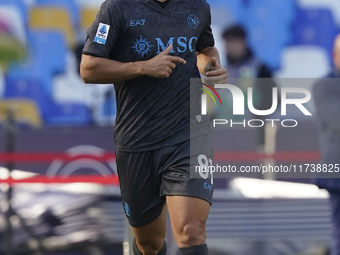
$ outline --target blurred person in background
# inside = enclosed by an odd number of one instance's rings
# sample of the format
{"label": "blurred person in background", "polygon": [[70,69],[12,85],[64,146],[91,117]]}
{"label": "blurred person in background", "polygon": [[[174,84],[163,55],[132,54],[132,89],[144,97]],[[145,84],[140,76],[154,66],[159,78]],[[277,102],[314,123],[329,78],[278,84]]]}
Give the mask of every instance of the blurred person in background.
{"label": "blurred person in background", "polygon": [[[259,110],[266,110],[271,108],[272,104],[272,88],[276,87],[274,80],[272,78],[272,72],[261,60],[256,57],[247,42],[247,35],[245,29],[239,25],[234,25],[226,28],[222,35],[225,45],[226,56],[228,65],[228,78],[239,84],[233,84],[240,87],[243,91],[245,96],[248,87],[252,86],[254,95],[253,97],[254,107]],[[264,144],[264,127],[259,129],[258,138],[258,148],[261,152]],[[248,111],[245,117],[248,119],[259,119],[264,120],[270,116],[254,116]],[[257,78],[266,78],[268,79],[253,80]],[[278,106],[280,106],[280,102],[278,102]],[[248,110],[248,107],[244,108]]]}
{"label": "blurred person in background", "polygon": [[[320,162],[327,165],[328,170],[331,166],[335,167],[336,164],[340,165],[340,34],[335,38],[333,56],[334,68],[331,73],[316,83],[313,88],[316,108],[316,115],[320,133],[320,141],[322,157]],[[320,188],[328,190],[330,197],[330,203],[332,216],[333,230],[333,237],[331,247],[331,255],[340,255],[340,185],[339,172],[337,172],[335,178],[320,178],[316,179],[316,183]]]}
{"label": "blurred person in background", "polygon": [[270,69],[255,56],[253,52],[250,48],[247,42],[247,35],[245,30],[242,26],[238,25],[234,25],[229,27],[224,31],[222,36],[224,40],[225,44],[225,49],[227,53],[226,57],[228,65],[228,74],[229,78],[240,78],[246,75],[250,78],[272,78],[272,74]]}

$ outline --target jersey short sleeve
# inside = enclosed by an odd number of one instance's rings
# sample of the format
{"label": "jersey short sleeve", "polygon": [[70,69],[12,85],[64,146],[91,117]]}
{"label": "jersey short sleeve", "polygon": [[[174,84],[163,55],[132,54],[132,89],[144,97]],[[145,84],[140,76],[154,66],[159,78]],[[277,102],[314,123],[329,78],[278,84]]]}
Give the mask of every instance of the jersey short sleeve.
{"label": "jersey short sleeve", "polygon": [[119,34],[120,29],[119,12],[118,10],[115,10],[114,2],[108,0],[103,2],[97,15],[95,20],[87,32],[87,39],[82,53],[87,55],[91,55],[105,58],[109,58],[110,54],[114,50]]}
{"label": "jersey short sleeve", "polygon": [[208,16],[209,14],[208,20],[199,38],[198,39],[196,46],[196,50],[197,52],[201,52],[203,50],[208,47],[213,47],[215,43],[211,27],[211,17],[210,6],[208,9]]}

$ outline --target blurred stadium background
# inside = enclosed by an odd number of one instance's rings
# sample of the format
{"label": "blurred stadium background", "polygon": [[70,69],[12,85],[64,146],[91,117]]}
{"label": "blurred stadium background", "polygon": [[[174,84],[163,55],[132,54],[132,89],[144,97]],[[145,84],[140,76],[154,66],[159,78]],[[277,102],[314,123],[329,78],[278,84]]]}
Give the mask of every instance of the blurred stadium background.
{"label": "blurred stadium background", "polygon": [[[79,75],[79,65],[81,50],[86,38],[86,31],[94,19],[102,0],[0,0],[0,167],[0,179],[8,176],[6,158],[2,153],[8,151],[8,128],[5,121],[7,109],[12,108],[17,118],[15,148],[18,153],[35,153],[38,163],[18,159],[13,166],[16,170],[11,173],[21,178],[39,174],[51,176],[79,173],[98,173],[104,176],[116,173],[114,157],[104,155],[114,151],[112,127],[116,115],[115,95],[112,85],[85,85]],[[216,179],[215,201],[208,224],[208,241],[212,254],[241,255],[249,254],[268,255],[327,254],[331,231],[327,193],[312,185],[310,179],[282,180],[261,180],[262,176],[253,176],[255,179],[237,178],[232,180]],[[0,254],[94,254],[122,254],[122,244],[124,237],[124,216],[119,199],[118,187],[95,184],[70,184],[56,185],[32,184],[12,186],[13,211],[8,211],[8,185],[1,183],[0,188],[2,217],[0,221],[1,237]],[[228,67],[222,33],[225,28],[233,24],[241,24],[248,31],[248,42],[257,57],[271,68],[279,86],[281,78],[319,78],[331,71],[333,41],[340,28],[340,0],[208,0],[212,10],[212,27],[223,65]],[[294,115],[301,122],[295,130],[278,129],[274,144],[277,155],[276,164],[305,163],[317,163],[320,157],[316,123]],[[218,162],[253,165],[263,161],[258,152],[256,131],[234,128],[214,144]],[[65,153],[69,161],[53,156],[50,162],[38,155],[45,153]],[[169,231],[169,254],[176,254],[176,247]],[[241,161],[227,155],[225,151],[240,153]],[[79,155],[92,156],[91,160],[78,160]],[[8,232],[9,221],[13,229]],[[101,158],[93,161],[93,157]]]}

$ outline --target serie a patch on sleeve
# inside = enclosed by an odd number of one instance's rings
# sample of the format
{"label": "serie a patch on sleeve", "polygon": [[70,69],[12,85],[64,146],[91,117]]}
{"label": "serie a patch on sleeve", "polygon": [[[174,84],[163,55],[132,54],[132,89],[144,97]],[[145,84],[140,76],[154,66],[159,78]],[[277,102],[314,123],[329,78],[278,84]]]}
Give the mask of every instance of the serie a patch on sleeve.
{"label": "serie a patch on sleeve", "polygon": [[106,41],[107,40],[110,27],[111,26],[103,23],[99,23],[95,39],[93,40],[96,42],[100,44],[105,45]]}

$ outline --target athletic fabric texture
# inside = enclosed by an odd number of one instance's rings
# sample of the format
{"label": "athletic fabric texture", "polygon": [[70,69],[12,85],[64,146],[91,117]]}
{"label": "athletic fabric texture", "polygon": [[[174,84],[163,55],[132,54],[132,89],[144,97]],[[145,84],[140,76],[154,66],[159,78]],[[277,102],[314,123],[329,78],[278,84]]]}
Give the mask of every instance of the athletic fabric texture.
{"label": "athletic fabric texture", "polygon": [[[152,0],[107,0],[102,5],[96,19],[88,31],[87,40],[82,53],[123,62],[132,62],[149,60],[164,50],[170,43],[174,46],[169,55],[178,56],[186,60],[186,65],[177,63],[177,67],[173,71],[168,78],[154,78],[147,76],[143,76],[120,83],[114,84],[115,88],[117,104],[117,113],[114,134],[116,148],[120,151],[134,152],[141,151],[148,151],[176,144],[210,132],[209,123],[207,116],[202,116],[201,122],[195,117],[201,113],[200,99],[202,84],[194,84],[195,88],[190,89],[190,78],[201,78],[197,66],[197,58],[196,53],[214,45],[214,40],[210,26],[211,22],[210,5],[204,0],[171,0],[164,9],[159,4]],[[193,107],[190,103],[190,97],[196,98],[198,103]],[[190,95],[191,91],[195,95]]]}
{"label": "athletic fabric texture", "polygon": [[162,211],[165,203],[165,196],[187,196],[200,198],[207,201],[211,204],[213,192],[213,186],[211,176],[204,176],[204,178],[191,178],[190,171],[194,171],[194,167],[199,164],[199,159],[203,154],[209,159],[213,159],[213,152],[211,146],[211,135],[205,135],[193,139],[194,147],[190,146],[190,142],[186,141],[179,144],[152,151],[142,152],[122,152],[116,149],[116,161],[124,210],[129,222],[132,227],[142,227],[152,222],[158,218]]}

